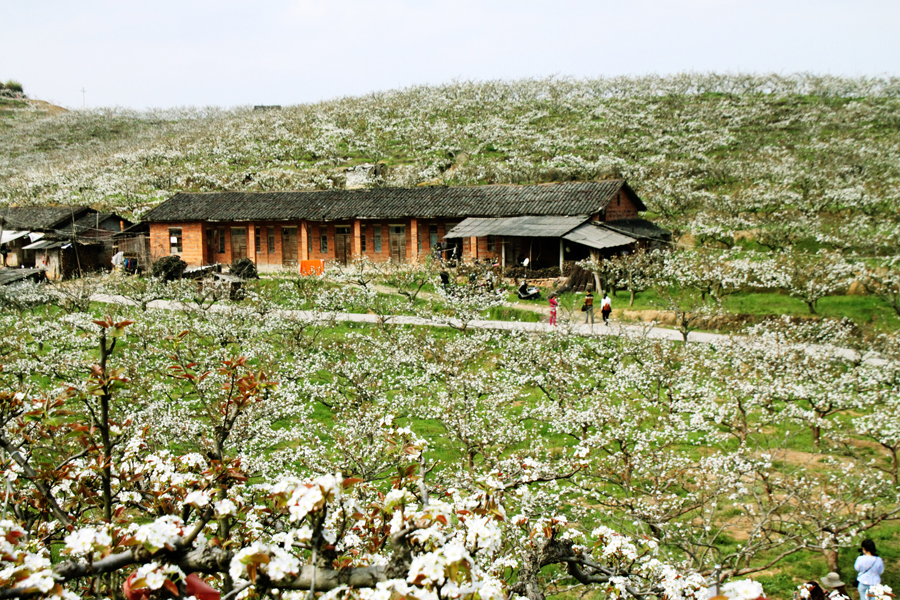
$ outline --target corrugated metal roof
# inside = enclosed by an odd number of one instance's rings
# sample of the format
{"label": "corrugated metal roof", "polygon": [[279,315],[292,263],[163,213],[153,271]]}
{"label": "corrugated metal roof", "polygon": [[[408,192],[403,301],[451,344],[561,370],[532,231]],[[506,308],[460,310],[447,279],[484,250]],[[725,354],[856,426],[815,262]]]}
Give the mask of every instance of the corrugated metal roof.
{"label": "corrugated metal roof", "polygon": [[622,219],[603,223],[604,226],[619,233],[637,238],[653,239],[658,240],[669,240],[671,237],[671,232],[661,227],[650,221],[638,218],[632,219]]}
{"label": "corrugated metal roof", "polygon": [[4,230],[0,239],[0,243],[5,244],[28,235],[30,231],[16,231]]}
{"label": "corrugated metal roof", "polygon": [[277,192],[223,192],[199,194],[179,193],[146,214],[144,220],[150,222],[205,221],[328,220],[377,218],[382,219],[409,217],[430,218],[500,217],[507,216],[563,216],[593,214],[603,209],[623,186],[640,210],[647,209],[624,180],[606,180],[594,182],[571,182],[535,185],[502,185],[455,187],[377,188],[369,189]]}
{"label": "corrugated metal roof", "polygon": [[41,240],[28,245],[23,247],[24,250],[38,250],[58,248],[66,245],[66,242],[59,241],[45,240]]}
{"label": "corrugated metal roof", "polygon": [[44,268],[9,268],[0,270],[0,286],[8,285],[15,282],[30,278],[37,279],[40,274],[46,271]]}
{"label": "corrugated metal roof", "polygon": [[483,237],[489,235],[532,237],[559,237],[576,227],[588,219],[589,215],[569,217],[547,216],[531,216],[496,218],[468,218],[453,228],[445,237],[450,238],[475,237]]}
{"label": "corrugated metal roof", "polygon": [[613,231],[601,225],[590,223],[585,223],[562,236],[564,239],[599,249],[628,245],[636,242],[635,238],[630,237]]}

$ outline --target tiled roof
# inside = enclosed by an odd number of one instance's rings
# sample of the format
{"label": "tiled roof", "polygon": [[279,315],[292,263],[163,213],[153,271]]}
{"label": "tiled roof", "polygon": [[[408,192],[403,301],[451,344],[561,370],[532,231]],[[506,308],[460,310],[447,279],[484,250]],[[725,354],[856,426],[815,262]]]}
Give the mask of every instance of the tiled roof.
{"label": "tiled roof", "polygon": [[333,220],[356,218],[449,218],[542,215],[566,216],[591,214],[603,209],[623,186],[641,211],[647,208],[622,179],[595,182],[573,182],[533,185],[501,185],[458,187],[377,188],[369,189],[281,192],[247,192],[179,193],[147,213],[143,219],[149,222],[206,221]]}
{"label": "tiled roof", "polygon": [[[113,220],[110,224],[117,232],[119,228],[120,222],[130,225],[130,221],[119,216],[112,212],[99,212],[91,210],[75,220],[75,230],[77,234],[95,232],[93,233],[111,232],[114,230],[103,227],[107,220]],[[58,227],[58,230],[71,234],[72,228],[71,220]]]}
{"label": "tiled roof", "polygon": [[67,224],[71,225],[73,217],[77,220],[89,208],[80,206],[66,207],[33,206],[35,207],[6,207],[0,208],[0,219],[4,220],[3,229],[33,230],[50,230],[63,227]]}

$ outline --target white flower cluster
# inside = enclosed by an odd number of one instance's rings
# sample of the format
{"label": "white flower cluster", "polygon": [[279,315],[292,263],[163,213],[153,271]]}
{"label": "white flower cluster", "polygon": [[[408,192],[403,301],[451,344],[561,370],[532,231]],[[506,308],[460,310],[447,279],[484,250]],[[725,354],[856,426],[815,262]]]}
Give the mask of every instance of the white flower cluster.
{"label": "white flower cluster", "polygon": [[[10,520],[1,520],[0,525],[0,588],[14,588],[35,589],[45,594],[51,591],[56,584],[53,574],[51,562],[48,553],[43,549],[37,552],[31,552],[22,547],[21,542],[25,535],[25,531],[17,524]],[[66,593],[67,598],[75,596]]]}
{"label": "white flower cluster", "polygon": [[281,547],[257,542],[242,549],[235,554],[230,564],[229,573],[236,580],[243,580],[247,574],[248,567],[252,565],[264,573],[273,581],[280,581],[289,575],[298,575],[301,567],[299,559]]}
{"label": "white flower cluster", "polygon": [[383,506],[385,513],[392,514],[397,507],[404,507],[409,504],[415,503],[416,499],[412,493],[405,489],[393,489],[385,495]]}
{"label": "white flower cluster", "polygon": [[761,584],[750,579],[730,581],[721,586],[721,594],[733,600],[754,600],[765,595]]}
{"label": "white flower cluster", "polygon": [[156,519],[153,523],[138,526],[132,536],[145,547],[148,551],[153,552],[161,548],[174,545],[184,534],[184,523],[180,517],[172,515],[166,515]]}
{"label": "white flower cluster", "polygon": [[[413,592],[413,597],[424,598],[449,597],[454,598],[466,597],[477,593],[484,600],[505,598],[505,587],[502,582],[481,572],[470,554],[460,542],[453,540],[437,550],[414,557],[406,582],[437,594],[436,596]],[[400,585],[401,590],[407,586]]]}
{"label": "white flower cluster", "polygon": [[339,476],[326,475],[320,477],[309,483],[304,482],[296,478],[284,478],[271,488],[273,495],[286,497],[285,505],[288,509],[291,522],[303,520],[309,513],[322,509],[328,501],[332,499],[339,493],[341,486],[341,480]]}
{"label": "white flower cluster", "polygon": [[[610,565],[618,564],[622,561],[633,564],[628,577],[641,577],[651,581],[665,590],[665,596],[673,600],[692,599],[700,598],[706,588],[704,578],[698,573],[685,574],[683,570],[661,561],[657,557],[659,546],[655,540],[648,539],[638,542],[607,527],[601,526],[592,531],[592,536],[597,538],[595,555],[600,561]],[[620,597],[625,594],[625,581],[620,581],[609,590],[610,597]]]}
{"label": "white flower cluster", "polygon": [[878,584],[869,587],[867,594],[868,600],[893,600],[894,595],[891,587],[883,584]]}
{"label": "white flower cluster", "polygon": [[147,588],[151,590],[158,590],[165,584],[166,580],[177,581],[185,578],[185,575],[181,569],[175,565],[161,564],[154,561],[149,563],[141,565],[136,571],[133,582],[131,585],[132,589],[138,589]]}
{"label": "white flower cluster", "polygon": [[104,529],[87,527],[74,531],[65,537],[66,552],[76,556],[86,556],[92,553],[100,552],[109,548],[112,543],[112,539],[108,532]]}

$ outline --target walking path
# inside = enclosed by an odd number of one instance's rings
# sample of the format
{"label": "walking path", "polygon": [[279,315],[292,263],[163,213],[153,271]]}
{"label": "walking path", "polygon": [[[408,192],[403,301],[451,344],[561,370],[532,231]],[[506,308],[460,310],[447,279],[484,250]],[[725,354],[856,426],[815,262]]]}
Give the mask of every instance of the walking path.
{"label": "walking path", "polygon": [[[474,320],[467,323],[466,328],[471,329],[517,331],[536,333],[548,333],[558,328],[583,337],[622,336],[674,341],[684,341],[679,331],[667,328],[617,322],[610,322],[609,326],[603,324],[600,318],[592,325],[580,322],[581,313],[574,313],[575,320],[562,315],[558,327],[542,322],[501,321],[495,320]],[[461,322],[450,319],[449,323],[413,316],[397,315],[386,317],[374,314],[342,313],[324,313],[312,311],[286,311],[282,312],[307,320],[335,321],[377,324],[381,322],[398,325],[437,327],[462,327]],[[699,343],[713,343],[727,339],[729,335],[693,331],[688,334],[688,341]],[[197,310],[191,306],[172,301],[156,300],[147,305],[151,308],[166,310]],[[90,297],[95,302],[127,305],[136,303],[124,297],[105,294],[97,294]],[[864,362],[875,365],[888,364],[887,360],[874,353],[868,353],[863,356]],[[839,348],[836,354],[851,360],[857,360],[860,354],[853,349]],[[207,310],[214,312],[223,312],[233,307],[229,305],[214,305]],[[810,344],[806,350],[811,353],[821,351],[824,347]]]}

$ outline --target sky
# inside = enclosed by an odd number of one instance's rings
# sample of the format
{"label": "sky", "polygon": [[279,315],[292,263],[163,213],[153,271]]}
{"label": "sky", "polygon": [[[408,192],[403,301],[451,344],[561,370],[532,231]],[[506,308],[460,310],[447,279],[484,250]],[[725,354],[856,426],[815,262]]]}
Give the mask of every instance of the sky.
{"label": "sky", "polygon": [[792,74],[798,72],[852,76],[900,76],[900,0],[377,0],[161,0],[145,1],[113,0],[0,0],[3,46],[0,56],[0,79],[21,81],[27,95],[69,108],[124,107],[138,109],[186,106],[290,105],[419,85],[468,80],[668,74],[688,71]]}

